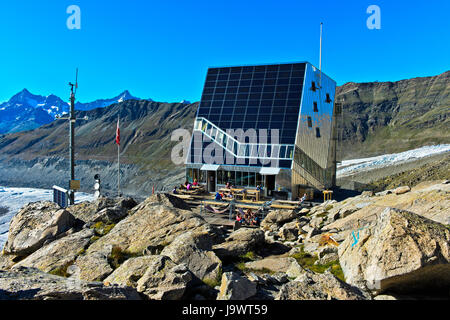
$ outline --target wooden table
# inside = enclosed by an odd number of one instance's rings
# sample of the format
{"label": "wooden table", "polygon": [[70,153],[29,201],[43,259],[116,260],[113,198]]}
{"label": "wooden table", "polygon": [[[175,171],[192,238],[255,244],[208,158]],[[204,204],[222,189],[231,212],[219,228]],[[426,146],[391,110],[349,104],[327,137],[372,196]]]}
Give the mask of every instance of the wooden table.
{"label": "wooden table", "polygon": [[327,200],[331,200],[332,198],[333,191],[329,190],[325,190],[323,191],[324,197],[324,203]]}
{"label": "wooden table", "polygon": [[258,200],[259,202],[260,196],[260,191],[255,189],[251,189],[247,190],[247,196],[252,196],[252,197],[254,196],[257,202]]}

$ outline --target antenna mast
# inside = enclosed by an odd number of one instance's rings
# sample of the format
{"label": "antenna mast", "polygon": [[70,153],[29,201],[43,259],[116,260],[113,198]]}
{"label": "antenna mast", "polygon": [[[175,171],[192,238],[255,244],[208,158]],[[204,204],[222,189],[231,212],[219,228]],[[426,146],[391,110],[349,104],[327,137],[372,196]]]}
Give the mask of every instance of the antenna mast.
{"label": "antenna mast", "polygon": [[319,85],[321,88],[321,78],[322,62],[322,30],[323,24],[321,21],[320,26],[320,45],[319,60],[319,64],[320,78]]}

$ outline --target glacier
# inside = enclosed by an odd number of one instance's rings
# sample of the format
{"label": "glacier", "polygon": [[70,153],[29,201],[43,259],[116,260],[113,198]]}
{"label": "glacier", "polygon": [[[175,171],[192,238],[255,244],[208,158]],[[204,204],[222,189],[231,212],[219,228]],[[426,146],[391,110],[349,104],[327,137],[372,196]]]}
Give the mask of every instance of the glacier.
{"label": "glacier", "polygon": [[337,167],[337,176],[340,177],[349,175],[364,171],[375,169],[398,164],[430,156],[448,152],[450,151],[450,144],[440,144],[438,145],[433,145],[425,146],[403,152],[391,154],[386,154],[378,156],[372,157],[348,160],[342,161]]}
{"label": "glacier", "polygon": [[[48,189],[26,188],[6,187],[0,186],[0,248],[2,248],[7,239],[11,219],[17,214],[22,207],[31,202],[47,200],[52,201],[53,197],[53,189]],[[95,198],[93,194],[79,192],[75,192],[75,203],[86,201],[91,201]]]}

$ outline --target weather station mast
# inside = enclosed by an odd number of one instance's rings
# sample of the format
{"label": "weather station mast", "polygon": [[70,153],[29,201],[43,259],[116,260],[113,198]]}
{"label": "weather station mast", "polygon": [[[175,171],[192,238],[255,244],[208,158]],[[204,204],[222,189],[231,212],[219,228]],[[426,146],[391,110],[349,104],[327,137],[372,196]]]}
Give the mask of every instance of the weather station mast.
{"label": "weather station mast", "polygon": [[75,191],[80,189],[80,181],[75,179],[75,124],[77,120],[88,120],[88,117],[86,116],[81,119],[77,119],[75,115],[75,99],[76,91],[78,87],[77,76],[78,78],[78,67],[76,70],[76,78],[75,83],[68,82],[71,88],[70,103],[70,108],[69,117],[63,117],[57,116],[56,118],[59,120],[69,120],[69,134],[70,172],[69,190],[67,191],[69,205],[73,205],[75,202]]}
{"label": "weather station mast", "polygon": [[75,153],[75,144],[74,135],[75,125],[76,119],[74,109],[75,101],[75,97],[76,91],[78,87],[77,79],[78,73],[78,67],[76,70],[76,79],[75,84],[69,82],[69,86],[71,87],[70,104],[69,129],[69,134],[70,138],[69,142],[70,164],[70,171],[69,194],[69,199],[70,205],[74,205],[75,195],[75,190],[79,189],[80,186],[79,181],[75,182],[75,161],[74,157]]}

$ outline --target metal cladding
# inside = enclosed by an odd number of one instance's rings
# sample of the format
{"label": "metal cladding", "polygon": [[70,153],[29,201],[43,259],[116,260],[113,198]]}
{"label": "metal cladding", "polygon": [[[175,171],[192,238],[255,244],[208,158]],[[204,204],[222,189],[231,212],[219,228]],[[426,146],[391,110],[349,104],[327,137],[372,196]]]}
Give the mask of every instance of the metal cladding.
{"label": "metal cladding", "polygon": [[[213,170],[257,172],[263,175],[277,175],[276,184],[291,192],[295,185],[311,185],[317,188],[327,188],[331,183],[333,174],[334,160],[331,155],[334,151],[332,144],[334,101],[336,83],[309,63],[299,63],[209,68],[207,74],[201,100],[197,112],[190,148],[185,167],[200,169],[205,165],[219,165]],[[260,170],[260,168],[278,168],[277,173]]]}

